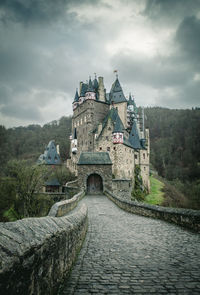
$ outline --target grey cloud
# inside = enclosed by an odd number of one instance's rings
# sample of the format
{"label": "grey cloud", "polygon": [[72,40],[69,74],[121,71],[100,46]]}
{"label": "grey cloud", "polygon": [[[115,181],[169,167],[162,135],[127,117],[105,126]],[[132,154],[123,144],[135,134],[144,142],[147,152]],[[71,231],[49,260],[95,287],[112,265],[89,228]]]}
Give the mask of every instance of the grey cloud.
{"label": "grey cloud", "polygon": [[11,117],[22,119],[28,119],[36,121],[41,119],[42,117],[39,110],[34,105],[28,104],[30,105],[24,105],[18,104],[16,101],[16,104],[12,104],[4,105],[0,110],[2,114],[6,116]]}
{"label": "grey cloud", "polygon": [[192,60],[198,63],[199,65],[200,61],[200,19],[199,19],[194,16],[190,16],[185,18],[184,19],[179,26],[177,31],[176,34],[176,40],[180,46],[182,51]]}
{"label": "grey cloud", "polygon": [[119,55],[115,56],[112,60],[112,64],[116,66],[121,69],[120,72],[124,78],[125,77],[126,81],[134,81],[141,84],[151,85],[155,88],[170,87],[177,85],[180,85],[186,82],[189,77],[190,73],[184,68],[185,65],[174,59],[166,57],[161,57],[157,56],[152,58],[148,58],[144,56],[139,56],[120,53]]}
{"label": "grey cloud", "polygon": [[[196,13],[200,7],[200,0],[151,0],[147,0],[145,10],[144,8],[143,14],[147,15],[150,18],[154,21],[158,21],[165,22],[170,20],[171,21],[177,21],[178,18],[182,18],[186,15],[192,15]],[[170,23],[167,24],[170,25]]]}

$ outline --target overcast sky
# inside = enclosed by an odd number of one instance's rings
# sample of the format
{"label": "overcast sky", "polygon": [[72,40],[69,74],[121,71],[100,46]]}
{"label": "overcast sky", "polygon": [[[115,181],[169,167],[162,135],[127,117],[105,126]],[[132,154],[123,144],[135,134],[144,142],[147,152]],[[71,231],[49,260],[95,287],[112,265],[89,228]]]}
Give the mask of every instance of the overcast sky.
{"label": "overcast sky", "polygon": [[135,97],[137,105],[144,106],[159,106],[173,108],[191,108],[200,106],[200,0],[78,0],[0,0],[0,124],[9,127],[32,124],[44,124],[65,115],[72,114],[72,103],[76,89],[79,85],[79,81],[87,81],[90,74],[94,78],[94,73],[104,77],[105,86],[108,93],[115,78],[113,71],[118,69],[119,79],[126,96],[131,92]]}

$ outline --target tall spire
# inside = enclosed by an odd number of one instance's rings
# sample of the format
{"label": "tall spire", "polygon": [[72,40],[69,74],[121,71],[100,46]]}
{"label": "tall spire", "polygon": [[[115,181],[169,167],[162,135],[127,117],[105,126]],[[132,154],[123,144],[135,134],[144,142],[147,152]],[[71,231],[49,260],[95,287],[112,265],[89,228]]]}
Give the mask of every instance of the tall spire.
{"label": "tall spire", "polygon": [[110,101],[110,102],[119,103],[123,102],[127,102],[127,101],[125,97],[121,86],[118,78],[118,75],[116,75],[116,79],[114,83],[112,85],[111,90],[109,95]]}
{"label": "tall spire", "polygon": [[78,102],[79,100],[78,89],[76,87],[76,94],[75,92],[74,102]]}

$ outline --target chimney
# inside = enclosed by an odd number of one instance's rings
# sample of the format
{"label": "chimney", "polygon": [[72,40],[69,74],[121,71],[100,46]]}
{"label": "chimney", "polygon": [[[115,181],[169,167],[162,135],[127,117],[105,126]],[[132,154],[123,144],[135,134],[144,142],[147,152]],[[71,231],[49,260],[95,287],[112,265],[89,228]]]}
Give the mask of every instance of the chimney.
{"label": "chimney", "polygon": [[104,101],[105,102],[106,101],[105,97],[105,93],[104,86],[103,77],[98,77],[98,82],[99,86],[98,89],[99,95],[99,99],[100,101]]}

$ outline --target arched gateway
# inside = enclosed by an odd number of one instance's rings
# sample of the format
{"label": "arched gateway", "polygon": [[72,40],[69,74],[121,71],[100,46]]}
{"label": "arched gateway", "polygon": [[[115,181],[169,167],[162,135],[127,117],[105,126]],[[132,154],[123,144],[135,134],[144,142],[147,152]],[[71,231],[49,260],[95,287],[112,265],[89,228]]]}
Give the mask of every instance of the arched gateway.
{"label": "arched gateway", "polygon": [[96,174],[92,174],[88,176],[87,181],[87,192],[90,193],[98,193],[103,192],[103,181],[100,175]]}
{"label": "arched gateway", "polygon": [[78,185],[82,188],[88,193],[93,194],[98,193],[102,193],[104,190],[109,189],[109,191],[112,187],[112,163],[108,152],[82,152],[80,155],[79,160],[77,164],[78,172]]}

